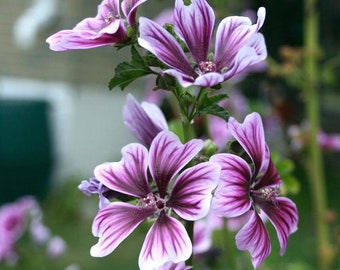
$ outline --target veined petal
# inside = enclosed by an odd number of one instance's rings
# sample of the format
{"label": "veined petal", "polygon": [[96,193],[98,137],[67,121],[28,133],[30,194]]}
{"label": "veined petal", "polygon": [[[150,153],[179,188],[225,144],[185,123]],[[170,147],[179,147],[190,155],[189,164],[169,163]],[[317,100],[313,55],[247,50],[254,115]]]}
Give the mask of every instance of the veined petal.
{"label": "veined petal", "polygon": [[121,7],[123,12],[128,21],[129,25],[133,26],[136,25],[136,14],[138,6],[147,1],[148,0],[124,0],[123,2],[122,0]]}
{"label": "veined petal", "polygon": [[164,71],[163,72],[163,73],[168,74],[176,78],[179,83],[182,87],[186,88],[193,85],[195,80],[194,77],[183,73],[177,70],[173,69],[168,69]]}
{"label": "veined petal", "polygon": [[295,204],[290,199],[282,197],[277,197],[275,203],[263,202],[265,203],[258,204],[263,211],[274,226],[276,230],[280,245],[281,249],[280,250],[281,257],[285,252],[289,235],[293,233],[297,230],[298,216],[297,208]]}
{"label": "veined petal", "polygon": [[140,105],[134,97],[128,93],[126,102],[123,108],[123,116],[124,122],[129,129],[135,137],[147,147],[149,147],[152,141],[160,131],[168,129],[167,123],[163,113],[156,105],[150,103],[144,102]]}
{"label": "veined petal", "polygon": [[207,60],[207,57],[214,25],[215,17],[213,10],[209,5],[206,0],[192,0],[192,4],[188,6],[184,6],[183,0],[176,0],[175,5],[174,18],[175,24],[174,22],[175,29],[177,33],[183,40],[186,44],[192,55],[196,63]]}
{"label": "veined petal", "polygon": [[97,38],[102,34],[106,33],[107,34],[113,34],[117,32],[120,26],[124,27],[123,23],[121,22],[120,13],[119,0],[103,0],[98,6],[97,14],[95,18],[87,18],[83,20],[79,23],[72,29],[75,31],[80,31],[89,30],[93,32],[98,34]]}
{"label": "veined petal", "polygon": [[92,39],[82,37],[79,32],[76,32],[72,30],[62,30],[52,35],[46,39],[46,42],[49,43],[49,49],[56,51],[64,51],[74,49],[86,49],[99,47],[104,46],[112,45],[117,43],[123,40],[122,36],[125,36],[125,32],[121,34],[115,35],[103,34],[98,38]]}
{"label": "veined petal", "polygon": [[152,177],[157,185],[160,197],[164,198],[167,193],[167,188],[169,183],[176,174],[199,152],[203,147],[203,141],[198,139],[191,140],[184,144],[182,144],[177,136],[173,133],[169,131],[161,131],[156,137],[153,141],[150,147],[149,154],[149,166]]}
{"label": "veined petal", "polygon": [[134,206],[123,202],[116,202],[110,204],[104,208],[100,209],[92,224],[92,231],[93,235],[99,237],[99,242],[90,249],[91,256],[98,257],[102,257],[107,255],[114,251],[117,246],[132,233],[132,232],[141,222],[154,213],[154,209]]}
{"label": "veined petal", "polygon": [[266,144],[262,120],[259,114],[254,112],[248,115],[247,115],[243,123],[239,123],[232,117],[229,118],[228,124],[228,128],[237,141],[238,141],[253,161],[254,165],[254,175],[259,176],[263,175],[267,169],[270,161],[270,155],[269,150]]}
{"label": "veined petal", "polygon": [[141,270],[147,270],[159,267],[168,262],[178,263],[182,261],[186,261],[190,256],[192,252],[192,244],[188,235],[183,225],[177,220],[169,216],[162,212],[147,234],[139,257],[139,266]]}
{"label": "veined petal", "polygon": [[267,171],[258,179],[254,186],[254,189],[258,190],[262,188],[271,187],[276,187],[280,186],[282,182],[277,170],[271,159],[270,159]]}
{"label": "veined petal", "polygon": [[240,50],[230,64],[230,65],[223,74],[225,81],[232,77],[244,71],[261,62],[266,59],[267,55],[267,50],[263,35],[261,33],[257,33],[250,37],[247,44],[242,48]]}
{"label": "veined petal", "polygon": [[193,77],[197,76],[187,59],[182,49],[173,36],[163,28],[149,19],[141,17],[139,21],[140,38],[138,38],[139,45],[141,46],[155,55],[163,62],[169,66],[183,73]]}
{"label": "veined petal", "polygon": [[224,81],[224,77],[222,74],[215,72],[208,72],[210,73],[206,73],[197,77],[194,82],[193,85],[200,86],[206,88],[214,86]]}
{"label": "veined petal", "polygon": [[221,70],[228,67],[240,49],[245,46],[249,38],[259,30],[262,26],[264,22],[265,16],[265,8],[261,7],[257,12],[258,18],[257,23],[253,25],[252,24],[249,18],[241,16],[231,16],[226,18],[222,20],[218,27],[216,34],[215,55],[215,62],[217,70]]}
{"label": "veined petal", "polygon": [[216,187],[220,174],[220,166],[211,162],[204,162],[189,168],[182,172],[173,185],[169,200],[168,199],[167,205],[171,208],[181,217],[186,220],[197,220],[207,215],[209,211],[212,196],[212,192]]}
{"label": "veined petal", "polygon": [[251,257],[253,266],[256,268],[264,261],[271,251],[271,245],[269,236],[266,228],[263,222],[257,213],[254,210],[250,219],[244,227],[237,233],[236,237],[236,245],[238,249],[243,250],[249,250]]}
{"label": "veined petal", "polygon": [[216,215],[226,217],[236,217],[242,215],[250,209],[251,205],[251,201],[249,193],[250,184],[250,180],[252,176],[251,170],[248,164],[241,158],[232,154],[222,153],[214,155],[210,159],[211,162],[215,162],[221,166],[221,172],[220,181],[214,193],[212,201],[212,210]]}
{"label": "veined petal", "polygon": [[102,184],[111,189],[126,194],[141,198],[146,197],[151,191],[148,181],[147,174],[148,158],[148,154],[147,150],[142,144],[132,143],[122,148],[122,159],[120,162],[104,163],[96,167],[94,171],[95,176]]}

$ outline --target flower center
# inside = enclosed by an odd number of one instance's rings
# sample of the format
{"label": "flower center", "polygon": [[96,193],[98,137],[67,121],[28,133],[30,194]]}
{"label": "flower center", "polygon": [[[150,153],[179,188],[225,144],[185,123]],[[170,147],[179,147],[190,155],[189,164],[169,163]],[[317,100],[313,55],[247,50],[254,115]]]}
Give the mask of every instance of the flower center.
{"label": "flower center", "polygon": [[109,25],[110,24],[115,20],[120,18],[118,14],[114,14],[116,13],[113,11],[111,11],[107,13],[104,19],[105,25]]}
{"label": "flower center", "polygon": [[278,197],[280,194],[280,188],[278,187],[265,187],[267,188],[262,188],[259,190],[260,194],[260,197],[267,201],[271,201],[271,202],[275,201],[276,197]]}
{"label": "flower center", "polygon": [[273,203],[275,206],[277,203],[276,199],[279,195],[280,197],[280,187],[267,187],[256,190],[251,190],[250,193],[254,196],[264,201]]}
{"label": "flower center", "polygon": [[211,72],[215,72],[216,70],[216,66],[214,62],[210,61],[200,61],[196,68],[195,69],[196,73],[198,73],[200,75]]}
{"label": "flower center", "polygon": [[166,205],[167,198],[160,198],[159,196],[152,193],[149,193],[146,197],[141,200],[142,205],[145,207],[150,207],[155,209],[157,214],[163,210],[165,210],[166,211],[168,209]]}

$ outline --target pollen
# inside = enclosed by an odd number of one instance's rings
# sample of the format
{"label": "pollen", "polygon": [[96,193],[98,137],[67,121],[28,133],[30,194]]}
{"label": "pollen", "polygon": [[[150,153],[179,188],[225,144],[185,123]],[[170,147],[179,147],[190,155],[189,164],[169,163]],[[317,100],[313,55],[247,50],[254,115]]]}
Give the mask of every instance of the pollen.
{"label": "pollen", "polygon": [[111,12],[111,11],[107,13],[104,19],[105,24],[108,25],[114,21],[114,20],[119,19],[119,15],[115,14],[113,13],[115,12]]}
{"label": "pollen", "polygon": [[196,71],[201,74],[203,74],[211,72],[215,72],[216,70],[216,66],[214,62],[210,61],[203,61],[199,62],[199,63],[197,67],[197,69]]}
{"label": "pollen", "polygon": [[278,187],[268,187],[260,189],[261,197],[267,201],[274,201],[280,194],[280,188]]}

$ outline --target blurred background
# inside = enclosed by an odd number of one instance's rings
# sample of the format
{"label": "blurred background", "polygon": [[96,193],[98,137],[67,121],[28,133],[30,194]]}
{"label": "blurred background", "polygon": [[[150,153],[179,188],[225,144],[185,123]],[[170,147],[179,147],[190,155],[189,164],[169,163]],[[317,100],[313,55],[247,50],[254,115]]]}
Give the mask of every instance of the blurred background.
{"label": "blurred background", "polygon": [[[127,93],[131,92],[140,100],[147,89],[147,81],[142,79],[123,92],[119,89],[109,90],[107,86],[116,65],[130,58],[128,49],[117,51],[109,46],[86,50],[55,52],[49,50],[46,38],[59,30],[72,28],[84,18],[95,16],[99,1],[75,0],[28,0],[24,1],[2,0],[0,6],[0,204],[11,202],[24,195],[33,195],[40,201],[44,214],[44,221],[53,232],[63,237],[67,245],[67,252],[58,259],[46,258],[44,251],[35,247],[24,237],[18,245],[19,260],[17,265],[9,266],[0,263],[0,269],[66,269],[70,270],[85,269],[137,269],[138,255],[146,228],[140,228],[110,256],[99,259],[90,257],[89,249],[98,240],[91,235],[91,224],[97,208],[97,199],[84,196],[77,187],[81,180],[92,177],[95,166],[103,162],[119,160],[121,147],[135,140],[123,124],[122,109]],[[266,20],[261,32],[265,35],[269,56],[267,69],[251,74],[235,85],[248,98],[252,108],[276,119],[273,130],[280,132],[271,143],[274,150],[294,160],[293,176],[298,180],[298,187],[291,197],[298,205],[300,216],[299,231],[292,236],[285,257],[279,257],[277,241],[274,234],[272,254],[260,269],[306,270],[315,269],[315,253],[311,246],[315,245],[312,222],[313,209],[311,205],[307,177],[300,163],[303,152],[290,149],[292,137],[287,134],[290,126],[299,126],[303,134],[304,108],[304,97],[299,89],[299,79],[297,75],[303,52],[303,0],[281,0],[275,1],[263,0],[221,1],[207,1],[215,7],[218,19],[231,15],[256,11],[259,6],[265,6],[267,10]],[[340,37],[338,27],[340,23],[340,2],[336,0],[319,0],[320,24],[320,97],[322,130],[330,134],[340,134],[340,53]],[[340,236],[338,191],[340,193],[340,141],[339,148],[327,149],[324,153],[326,168],[329,216],[332,227],[332,236],[339,246]],[[152,17],[165,8],[173,5],[172,1],[150,0],[139,8],[139,14]],[[334,269],[340,269],[338,260]]]}

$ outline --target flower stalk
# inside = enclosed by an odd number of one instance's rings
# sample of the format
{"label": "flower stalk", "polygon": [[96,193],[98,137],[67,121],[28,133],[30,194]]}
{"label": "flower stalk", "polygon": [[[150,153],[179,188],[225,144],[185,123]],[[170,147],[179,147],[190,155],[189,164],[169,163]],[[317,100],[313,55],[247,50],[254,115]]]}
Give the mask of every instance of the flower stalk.
{"label": "flower stalk", "polygon": [[311,187],[311,194],[313,201],[313,207],[316,211],[314,216],[316,225],[317,237],[318,255],[319,265],[318,269],[330,270],[333,254],[330,242],[330,238],[328,225],[325,216],[327,209],[327,197],[325,187],[326,186],[324,174],[324,168],[321,150],[317,140],[317,136],[320,129],[319,100],[318,89],[319,91],[319,72],[318,68],[319,52],[319,39],[318,35],[319,31],[319,18],[315,0],[305,0],[304,4],[305,6],[304,37],[305,57],[303,66],[305,78],[303,84],[303,88],[306,99],[306,112],[308,120],[310,124],[309,145],[309,150],[308,161],[306,165],[308,170]]}

